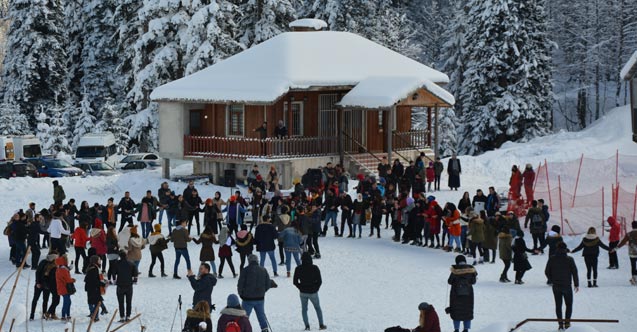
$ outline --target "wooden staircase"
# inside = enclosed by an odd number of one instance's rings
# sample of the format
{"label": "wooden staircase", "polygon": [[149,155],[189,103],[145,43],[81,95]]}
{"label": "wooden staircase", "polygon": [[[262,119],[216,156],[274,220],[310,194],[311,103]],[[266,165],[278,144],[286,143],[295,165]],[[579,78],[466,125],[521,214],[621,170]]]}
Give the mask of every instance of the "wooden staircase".
{"label": "wooden staircase", "polygon": [[[353,178],[358,173],[378,177],[378,173],[377,168],[383,157],[387,157],[387,153],[381,152],[376,153],[346,154],[346,158],[349,163],[348,169]],[[405,168],[408,166],[408,161],[404,159],[415,160],[420,153],[421,152],[425,152],[426,156],[434,160],[434,152],[430,149],[423,149],[421,150],[399,151],[392,154],[393,159],[399,159],[401,163]],[[393,160],[389,162],[393,165]]]}

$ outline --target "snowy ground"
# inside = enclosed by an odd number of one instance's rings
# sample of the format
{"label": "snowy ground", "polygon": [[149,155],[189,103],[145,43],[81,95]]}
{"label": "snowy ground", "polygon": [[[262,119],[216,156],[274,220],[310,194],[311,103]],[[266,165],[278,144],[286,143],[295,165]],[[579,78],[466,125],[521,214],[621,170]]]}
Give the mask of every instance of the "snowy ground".
{"label": "snowy ground", "polygon": [[[401,245],[390,242],[390,232],[384,230],[382,239],[368,238],[359,239],[331,238],[320,239],[322,259],[316,262],[322,270],[324,283],[320,293],[325,319],[330,331],[381,331],[390,326],[399,325],[412,328],[418,323],[417,304],[423,301],[432,303],[440,315],[443,331],[452,331],[451,320],[444,313],[448,295],[446,280],[454,255],[435,250]],[[628,108],[620,108],[610,113],[604,120],[582,133],[560,133],[524,144],[508,144],[501,149],[478,157],[463,157],[463,190],[473,191],[495,185],[502,190],[506,187],[511,164],[536,163],[545,158],[551,161],[572,160],[585,152],[608,158],[618,149],[625,154],[637,155],[637,146],[630,141]],[[511,324],[532,317],[551,318],[554,314],[551,289],[546,286],[543,271],[547,256],[531,256],[533,268],[525,277],[526,285],[502,285],[497,281],[503,265],[499,262],[478,266],[479,279],[475,289],[476,298],[474,330],[489,332],[507,331]],[[622,322],[618,325],[574,326],[570,331],[633,331],[636,324],[634,294],[637,289],[628,284],[629,273],[626,249],[621,249],[620,254],[620,270],[614,271],[606,270],[608,259],[606,254],[600,255],[600,289],[582,288],[575,298],[574,318],[617,318]],[[145,250],[141,265],[142,276],[135,290],[133,305],[135,311],[142,313],[142,323],[151,331],[169,331],[180,293],[184,299],[184,315],[193,293],[186,280],[148,279],[149,252]],[[162,181],[159,172],[144,172],[105,177],[60,179],[68,197],[102,203],[112,196],[118,200],[127,189],[137,201],[150,188],[154,193]],[[0,218],[8,219],[14,210],[25,207],[30,200],[36,202],[39,208],[50,205],[52,193],[50,179],[0,179]],[[300,331],[303,327],[297,290],[288,278],[276,278],[280,288],[271,290],[266,297],[266,310],[274,332]],[[25,304],[32,294],[33,274],[29,269],[20,280],[4,328],[7,332],[10,320],[16,318],[16,331],[25,330]],[[77,276],[79,292],[73,297],[72,316],[77,318],[77,330],[85,330],[88,323],[86,302],[81,275]],[[228,278],[219,281],[213,293],[213,300],[219,308],[225,307],[225,296],[236,291],[236,279]],[[14,270],[8,262],[8,247],[5,236],[0,241],[0,283]],[[207,198],[220,189],[226,198],[232,189],[198,185],[201,195]],[[435,194],[439,202],[458,201],[461,192],[444,191]],[[112,313],[117,304],[114,289],[109,289],[104,299]],[[554,324],[536,324],[522,331],[555,331]],[[44,331],[64,331],[65,325],[59,322],[44,322]],[[165,251],[168,275],[172,272],[173,250]],[[11,288],[11,282],[0,292],[0,301],[6,304]],[[582,283],[586,280],[583,259],[576,255]],[[195,266],[200,248],[191,243],[190,252]],[[185,188],[185,183],[170,182],[170,187],[179,192]],[[105,330],[107,318],[93,326],[93,331]],[[139,323],[135,323],[119,331],[140,331]],[[310,306],[310,316],[313,329],[317,330],[317,322]],[[40,321],[29,323],[30,330],[40,330]],[[579,242],[578,237],[566,240],[571,248]],[[178,168],[178,173],[188,174],[188,165]],[[185,276],[185,264],[181,263],[180,274]],[[234,262],[238,266],[238,256],[234,255]],[[253,315],[252,324],[259,326]]]}

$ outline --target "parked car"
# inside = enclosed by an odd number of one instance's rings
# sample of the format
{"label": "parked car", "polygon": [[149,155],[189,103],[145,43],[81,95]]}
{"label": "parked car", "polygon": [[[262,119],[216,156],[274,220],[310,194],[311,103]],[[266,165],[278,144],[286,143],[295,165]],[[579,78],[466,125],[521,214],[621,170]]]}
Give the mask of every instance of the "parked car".
{"label": "parked car", "polygon": [[115,138],[113,134],[109,132],[103,132],[101,133],[90,133],[85,135],[80,138],[75,154],[75,160],[78,162],[105,162],[112,166],[116,166],[118,161],[117,148]]}
{"label": "parked car", "polygon": [[0,178],[6,178],[6,179],[14,177],[38,177],[39,174],[36,168],[33,164],[24,162],[0,162]]}
{"label": "parked car", "polygon": [[72,166],[71,164],[64,160],[47,157],[42,157],[38,158],[29,158],[25,159],[25,162],[31,163],[37,168],[40,177],[57,177],[80,176],[84,176],[84,171],[78,168]]}
{"label": "parked car", "polygon": [[161,168],[161,164],[157,161],[149,160],[140,160],[136,161],[133,161],[128,163],[121,168],[124,171],[145,170],[154,170],[160,168]]}
{"label": "parked car", "polygon": [[81,162],[79,163],[75,163],[74,166],[83,170],[86,175],[101,176],[109,176],[119,174],[113,167],[108,164],[104,162]]}
{"label": "parked car", "polygon": [[153,153],[139,153],[135,154],[130,154],[126,155],[123,159],[119,161],[119,166],[122,167],[129,163],[134,161],[147,160],[158,160],[160,159],[158,155]]}

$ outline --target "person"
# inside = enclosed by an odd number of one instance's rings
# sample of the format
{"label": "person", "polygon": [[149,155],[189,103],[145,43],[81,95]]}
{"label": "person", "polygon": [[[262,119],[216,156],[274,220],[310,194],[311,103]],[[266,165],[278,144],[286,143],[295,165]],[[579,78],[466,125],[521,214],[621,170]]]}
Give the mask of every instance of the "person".
{"label": "person", "polygon": [[253,310],[255,310],[262,332],[271,332],[265,312],[265,306],[264,301],[266,292],[271,288],[277,288],[278,286],[274,281],[270,279],[269,275],[266,269],[258,265],[259,258],[255,255],[248,256],[248,266],[242,272],[239,278],[237,287],[239,295],[243,301],[242,305],[245,310],[248,317],[250,316]]}
{"label": "person", "polygon": [[[26,241],[28,237],[29,233],[27,227],[27,223],[25,214],[20,210],[13,214],[15,215],[12,218],[12,230],[10,236],[13,240],[14,244],[14,256],[15,266],[18,267],[20,266],[26,254]],[[24,268],[29,268],[30,266],[26,262]]]}
{"label": "person", "polygon": [[520,285],[524,284],[522,279],[526,271],[530,270],[532,267],[528,260],[526,253],[532,253],[535,251],[527,248],[526,243],[524,240],[524,233],[522,232],[517,233],[512,247],[513,253],[513,262],[515,274],[515,284]]}
{"label": "person", "polygon": [[172,229],[177,226],[177,218],[180,212],[180,204],[179,200],[174,191],[171,191],[169,194],[168,205],[167,203],[166,211],[168,227],[169,232],[168,233],[169,237],[172,233]]}
{"label": "person", "polygon": [[608,269],[617,269],[619,268],[617,252],[614,250],[620,242],[620,234],[621,228],[615,217],[610,216],[606,219],[610,227],[609,234],[609,248],[612,249],[608,251],[609,259],[609,264]]}
{"label": "person", "polygon": [[63,205],[62,212],[61,210],[63,217],[64,215],[64,219],[69,227],[71,231],[75,229],[75,220],[79,218],[79,214],[80,212],[77,207],[75,203],[75,199],[71,198],[68,202],[67,204]]}
{"label": "person", "polygon": [[325,238],[329,224],[334,227],[335,236],[337,237],[339,233],[338,229],[338,225],[336,221],[338,213],[338,208],[340,204],[340,199],[336,195],[334,188],[329,188],[326,193],[324,204],[325,222],[321,235]]}
{"label": "person", "polygon": [[[83,267],[81,268],[82,274],[86,269],[88,265],[88,257],[86,253],[86,245],[89,240],[86,230],[88,226],[88,224],[81,222],[79,226],[75,230],[71,236],[73,243],[75,251],[75,274],[80,274],[79,266]],[[82,258],[83,263],[80,266],[80,258]]]}
{"label": "person", "polygon": [[61,318],[60,319],[64,321],[70,321],[71,296],[74,292],[74,284],[76,280],[70,276],[70,273],[66,256],[59,256],[55,261],[57,268],[55,274],[56,283],[57,291],[58,296],[62,297],[63,302]]}
{"label": "person", "polygon": [[[543,245],[540,249],[542,252],[548,245],[549,249],[549,256],[555,255],[554,254],[558,243],[563,242],[563,239],[560,234],[561,230],[561,227],[557,225],[553,225],[548,233],[548,235],[545,240]],[[568,223],[568,220],[565,221]]]}
{"label": "person", "polygon": [[35,274],[35,280],[34,293],[31,305],[29,320],[33,321],[37,304],[41,295],[43,300],[42,307],[42,318],[47,319],[47,307],[49,298],[53,291],[49,287],[48,277],[45,272],[48,270],[55,268],[55,260],[59,257],[56,251],[51,251],[37,266]]}
{"label": "person", "polygon": [[535,172],[531,164],[527,163],[524,171],[522,174],[522,182],[524,187],[527,203],[527,207],[534,199],[534,192],[533,188],[535,184]]}
{"label": "person", "polygon": [[175,253],[176,257],[174,265],[173,278],[176,279],[181,279],[178,274],[178,267],[182,256],[185,259],[188,272],[191,270],[191,264],[187,244],[189,242],[192,240],[186,227],[187,219],[183,219],[179,221],[179,225],[174,229],[170,239],[174,244]]}
{"label": "person", "polygon": [[419,324],[412,332],[441,332],[440,327],[439,318],[435,309],[432,305],[424,302],[419,304],[418,309],[420,311]]}
{"label": "person", "polygon": [[95,255],[100,256],[101,268],[102,274],[106,273],[106,256],[108,252],[107,242],[106,235],[103,228],[103,223],[97,218],[94,223],[94,227],[90,229],[88,235],[91,247],[91,248],[95,250]]}
{"label": "person", "polygon": [[139,265],[142,257],[142,251],[145,247],[145,242],[139,235],[137,230],[137,226],[130,227],[130,237],[128,242],[127,251],[127,256],[128,260],[135,264],[136,268],[139,269]]}
{"label": "person", "polygon": [[448,180],[448,185],[451,190],[457,191],[460,186],[460,177],[462,170],[460,161],[457,157],[455,153],[453,153],[451,158],[449,159],[447,167],[447,171],[449,179]]}
{"label": "person", "polygon": [[275,242],[278,237],[278,233],[274,225],[272,225],[270,217],[267,215],[263,215],[263,222],[256,227],[255,235],[254,237],[257,251],[260,255],[260,266],[263,267],[265,263],[266,253],[269,257],[272,265],[274,276],[278,276],[277,269],[277,265],[275,256],[274,252],[275,248]]}
{"label": "person", "polygon": [[235,245],[236,243],[227,227],[223,226],[221,229],[219,236],[219,244],[220,242],[219,254],[220,262],[218,278],[220,279],[224,278],[222,274],[225,263],[227,262],[235,279],[237,276],[232,260],[232,245]]}
{"label": "person", "polygon": [[544,216],[542,210],[538,205],[537,201],[533,200],[531,203],[531,208],[527,212],[525,219],[524,227],[526,230],[530,225],[530,231],[532,235],[533,241],[533,251],[537,250],[542,247],[543,247],[545,239],[544,238],[544,223],[545,225]]}
{"label": "person", "polygon": [[[583,255],[587,270],[588,287],[598,287],[597,280],[598,273],[597,272],[599,249],[601,248],[610,252],[611,249],[603,243],[597,235],[595,227],[590,227],[579,245],[570,252],[573,254],[583,249]],[[591,273],[593,278],[591,281]]]}
{"label": "person", "polygon": [[248,173],[247,180],[247,186],[250,187],[253,181],[254,182],[256,180],[256,176],[260,174],[259,167],[257,164],[254,164],[251,171]]}
{"label": "person", "polygon": [[436,159],[434,163],[434,171],[435,175],[434,182],[434,189],[435,191],[439,191],[440,189],[441,175],[442,174],[444,170],[444,166],[442,162],[441,161],[440,157],[436,157]]}
{"label": "person", "polygon": [[195,220],[197,228],[197,235],[200,235],[201,231],[200,227],[200,211],[201,211],[200,207],[203,203],[203,202],[196,189],[193,189],[187,198],[184,194],[184,199],[188,204],[189,209],[188,212],[188,228],[189,234],[193,223],[193,219]]}
{"label": "person", "polygon": [[[571,285],[573,285],[576,293],[579,291],[579,281],[577,268],[574,259],[567,255],[567,248],[565,242],[561,242],[556,245],[555,255],[549,257],[545,270],[545,275],[552,285],[552,287],[555,303],[556,314],[560,331],[570,328],[570,321],[572,313],[573,297],[573,290]],[[563,301],[566,306],[564,321],[562,314],[562,305]]]}
{"label": "person", "polygon": [[231,330],[231,328],[238,332],[252,332],[251,324],[246,312],[242,307],[238,296],[234,294],[230,294],[227,298],[227,306],[220,312],[220,316],[217,325],[217,332],[225,332]]}
{"label": "person", "polygon": [[204,302],[208,305],[209,309],[208,314],[214,309],[214,305],[212,303],[212,292],[217,283],[217,279],[210,273],[211,269],[210,265],[206,263],[202,263],[199,268],[198,274],[196,277],[191,271],[187,276],[191,286],[194,291],[192,304],[194,308],[200,301]]}
{"label": "person", "polygon": [[500,212],[496,212],[495,217],[495,223],[498,234],[498,246],[499,258],[504,262],[504,267],[500,277],[500,282],[504,283],[511,282],[508,278],[508,271],[510,267],[513,256],[512,245],[513,238],[512,231],[510,226],[509,219],[502,216]]}
{"label": "person", "polygon": [[266,141],[265,141],[268,135],[267,127],[267,123],[268,122],[264,121],[261,126],[258,127],[252,130],[254,132],[258,134],[258,137],[261,141],[261,154],[262,156],[266,156],[268,152],[267,149],[267,145]]}
{"label": "person", "polygon": [[479,214],[473,212],[469,220],[468,236],[471,238],[471,254],[474,258],[473,265],[480,264],[484,264],[484,254],[483,243],[485,240],[485,221],[481,218]]}
{"label": "person", "polygon": [[391,167],[388,162],[388,160],[386,156],[382,156],[382,161],[378,164],[377,169],[379,178],[384,178],[387,176],[387,172]]}
{"label": "person", "polygon": [[192,239],[197,244],[201,244],[202,246],[200,253],[200,261],[202,264],[209,261],[213,272],[213,274],[216,278],[216,272],[215,255],[214,251],[213,244],[218,244],[218,241],[212,230],[211,226],[204,227],[204,232],[200,235],[199,239]]}
{"label": "person", "polygon": [[165,273],[165,264],[163,255],[163,251],[168,248],[166,238],[162,235],[161,230],[161,224],[154,224],[154,232],[149,235],[148,239],[149,249],[151,253],[151,263],[148,275],[150,278],[154,278],[153,269],[157,260],[159,260],[160,264],[161,277],[168,277]]}
{"label": "person", "polygon": [[285,261],[287,272],[287,276],[289,279],[291,272],[291,259],[293,256],[297,267],[300,265],[299,255],[301,251],[301,247],[303,240],[299,229],[300,225],[297,221],[292,222],[292,227],[289,227],[279,234],[279,238],[282,240],[285,253]]}
{"label": "person", "polygon": [[99,321],[99,316],[96,312],[98,304],[103,303],[102,290],[105,284],[100,276],[101,257],[94,255],[89,258],[90,262],[84,279],[90,318],[93,317],[95,322]]}
{"label": "person", "polygon": [[253,253],[254,245],[254,239],[251,233],[247,231],[247,227],[245,224],[241,226],[241,230],[237,233],[236,246],[236,250],[240,255],[240,269],[241,271],[244,267],[248,256]]}
{"label": "person", "polygon": [[221,229],[223,218],[224,220],[223,214],[223,210],[222,206],[228,204],[221,198],[221,194],[218,190],[214,195],[213,202],[217,208],[216,209],[217,214],[216,218],[217,224],[218,227],[213,227],[213,232],[217,235],[219,234],[219,230]]}
{"label": "person", "polygon": [[157,199],[152,196],[152,192],[148,190],[137,207],[138,214],[137,219],[140,223],[142,230],[142,238],[146,240],[152,231],[152,224],[155,220],[159,203]]}
{"label": "person", "polygon": [[36,270],[41,256],[40,237],[41,234],[46,234],[41,227],[41,222],[45,219],[40,215],[36,213],[32,219],[29,216],[31,209],[29,209],[25,214],[26,218],[27,234],[27,240],[26,238],[27,247],[31,247],[31,266],[32,270]]}
{"label": "person", "polygon": [[483,191],[479,188],[473,198],[471,205],[475,213],[480,214],[480,212],[486,210],[486,206],[488,202],[488,197],[484,195]]}
{"label": "person", "polygon": [[[427,184],[427,190],[428,192],[432,192],[432,183],[434,183],[435,179],[435,171],[434,164],[433,162],[429,162],[428,166],[425,171],[425,176]],[[435,190],[435,186],[434,184],[434,188]]]}
{"label": "person", "polygon": [[511,200],[515,203],[520,199],[521,195],[522,181],[523,181],[522,174],[519,170],[517,165],[513,165],[511,171],[511,176],[509,182],[510,187],[509,192]]}
{"label": "person", "polygon": [[[450,240],[448,245],[447,251],[453,250],[456,252],[460,252],[462,247],[460,239],[462,231],[460,221],[460,214],[458,210],[453,203],[447,203],[443,212],[445,216],[443,218],[445,224],[449,231]],[[454,247],[454,242],[456,246],[454,250]]]}
{"label": "person", "polygon": [[[158,190],[157,195],[158,199],[158,203],[157,207],[159,211],[158,221],[161,226],[162,222],[163,216],[167,209],[169,205],[171,189],[170,190],[169,185],[167,182],[163,182]],[[170,224],[170,217],[168,221]]]}
{"label": "person", "polygon": [[462,197],[457,206],[458,210],[462,212],[463,213],[465,213],[467,208],[472,206],[472,202],[471,201],[469,192],[464,192]]}
{"label": "person", "polygon": [[53,196],[54,204],[56,207],[62,205],[63,202],[66,198],[65,192],[63,188],[56,179],[52,182],[53,186]]}
{"label": "person", "polygon": [[474,317],[474,297],[473,286],[477,280],[477,272],[474,267],[466,263],[466,259],[464,255],[458,255],[455,259],[455,265],[452,265],[450,275],[448,279],[448,283],[451,287],[448,312],[453,322],[454,332],[459,332],[461,322],[463,325],[463,332],[468,332],[471,327],[471,322]]}
{"label": "person", "polygon": [[211,308],[209,304],[205,301],[201,301],[193,305],[193,309],[188,309],[182,332],[212,332],[213,330],[211,318],[210,314],[211,312]]}
{"label": "person", "polygon": [[120,258],[116,264],[116,284],[117,288],[116,292],[119,306],[120,323],[130,321],[132,307],[133,285],[137,283],[138,271],[137,266],[128,260],[126,251],[121,250],[119,254]]}
{"label": "person", "polygon": [[302,264],[295,269],[293,279],[293,284],[300,292],[300,296],[302,308],[302,316],[306,331],[310,331],[310,326],[307,313],[308,309],[308,300],[312,303],[317,315],[319,323],[319,330],[323,330],[328,329],[324,324],[322,311],[319,300],[318,292],[322,284],[322,280],[320,270],[317,266],[313,264],[312,257],[309,253],[305,252],[302,257]]}
{"label": "person", "polygon": [[64,255],[66,252],[66,240],[69,235],[70,237],[70,232],[69,228],[66,224],[62,219],[62,212],[57,209],[54,214],[48,229],[49,234],[51,242],[51,247],[57,251],[60,255]]}
{"label": "person", "polygon": [[496,212],[498,212],[500,208],[500,203],[498,195],[493,186],[492,186],[490,187],[489,188],[489,193],[487,197],[487,202],[486,206],[487,216],[491,217],[495,216]]}
{"label": "person", "polygon": [[135,210],[136,205],[134,201],[130,197],[130,192],[126,191],[124,197],[122,198],[117,206],[118,211],[121,217],[120,220],[120,225],[118,231],[118,233],[122,231],[126,225],[133,225],[133,217]]}
{"label": "person", "polygon": [[107,230],[106,244],[107,246],[107,258],[109,261],[109,268],[107,272],[107,279],[110,284],[114,284],[115,280],[116,264],[119,257],[119,244],[118,237],[115,231],[115,226],[109,226]]}
{"label": "person", "polygon": [[481,219],[484,220],[484,240],[482,244],[483,249],[484,253],[484,261],[493,264],[495,264],[497,244],[497,226],[495,222],[495,217],[487,217],[486,211],[482,211],[480,214]]}
{"label": "person", "polygon": [[637,221],[633,221],[631,227],[632,225],[632,230],[626,234],[622,241],[618,245],[616,250],[622,247],[627,244],[629,245],[628,255],[630,260],[631,272],[632,277],[630,281],[632,285],[637,285]]}

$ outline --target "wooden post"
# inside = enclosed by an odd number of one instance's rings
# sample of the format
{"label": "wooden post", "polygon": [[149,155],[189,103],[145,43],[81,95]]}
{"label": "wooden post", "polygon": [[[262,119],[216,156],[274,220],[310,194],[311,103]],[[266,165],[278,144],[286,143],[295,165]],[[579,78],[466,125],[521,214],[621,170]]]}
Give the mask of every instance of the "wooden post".
{"label": "wooden post", "polygon": [[106,331],[107,332],[109,331],[112,324],[118,312],[118,309],[115,309],[111,318],[107,326]]}
{"label": "wooden post", "polygon": [[387,112],[387,119],[385,128],[386,132],[387,146],[387,159],[390,165],[391,165],[392,161],[392,153],[393,145],[392,147],[393,129],[393,118],[396,111],[396,107],[394,104]]}
{"label": "wooden post", "polygon": [[344,166],[344,137],[343,133],[344,117],[344,112],[341,106],[337,107],[337,129],[338,145],[339,159],[339,163],[343,168]]}
{"label": "wooden post", "polygon": [[92,318],[91,319],[87,328],[87,332],[90,332],[92,326],[101,306],[102,301],[98,301],[98,303],[95,309],[90,318]]}
{"label": "wooden post", "polygon": [[431,107],[428,107],[427,110],[427,126],[428,130],[427,135],[427,145],[430,146],[431,146],[432,142],[432,111]]}
{"label": "wooden post", "polygon": [[14,295],[17,284],[18,281],[22,272],[27,259],[30,253],[31,248],[30,245],[27,249],[22,262],[18,269],[17,275],[11,291],[10,296],[7,303],[6,302],[6,307],[1,321],[0,322],[0,331],[1,331],[5,321],[8,311],[11,306],[12,299]]}
{"label": "wooden post", "polygon": [[138,314],[134,316],[134,317],[127,321],[123,323],[119,326],[109,332],[113,332],[117,331],[125,326],[129,324],[136,319],[138,319],[141,315],[142,314]]}
{"label": "wooden post", "polygon": [[434,129],[435,133],[434,142],[434,154],[436,160],[439,156],[439,145],[440,141],[439,136],[439,109],[438,105],[435,105],[434,110],[435,125]]}
{"label": "wooden post", "polygon": [[293,107],[292,103],[294,99],[293,98],[290,93],[289,95],[288,93],[288,105],[287,109],[288,113],[287,117],[288,127],[287,126],[288,133],[288,137],[291,137],[292,135],[293,127],[292,118],[293,120],[292,111]]}

